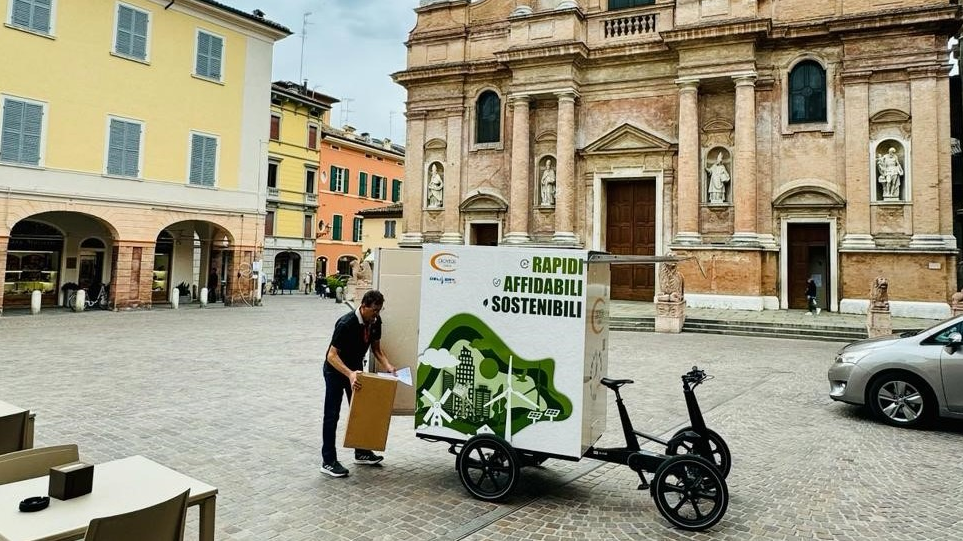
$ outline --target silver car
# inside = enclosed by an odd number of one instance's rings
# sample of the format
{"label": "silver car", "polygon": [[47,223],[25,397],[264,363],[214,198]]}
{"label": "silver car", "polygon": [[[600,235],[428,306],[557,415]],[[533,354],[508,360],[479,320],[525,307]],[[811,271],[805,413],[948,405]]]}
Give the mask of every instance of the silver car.
{"label": "silver car", "polygon": [[937,416],[963,419],[963,315],[943,322],[923,331],[862,340],[849,344],[841,349],[829,369],[830,397],[835,400],[858,405],[867,405],[879,419],[894,426],[915,427]]}

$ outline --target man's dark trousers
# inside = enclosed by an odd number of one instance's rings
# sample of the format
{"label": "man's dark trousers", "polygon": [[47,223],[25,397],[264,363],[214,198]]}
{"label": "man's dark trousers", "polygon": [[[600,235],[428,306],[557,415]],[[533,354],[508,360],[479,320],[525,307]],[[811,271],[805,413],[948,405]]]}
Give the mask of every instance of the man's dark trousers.
{"label": "man's dark trousers", "polygon": [[326,390],[325,391],[322,431],[322,459],[324,464],[331,464],[337,460],[336,446],[335,442],[337,426],[338,425],[342,400],[342,396],[346,395],[350,403],[352,392],[349,378],[327,365],[322,369],[324,377]]}

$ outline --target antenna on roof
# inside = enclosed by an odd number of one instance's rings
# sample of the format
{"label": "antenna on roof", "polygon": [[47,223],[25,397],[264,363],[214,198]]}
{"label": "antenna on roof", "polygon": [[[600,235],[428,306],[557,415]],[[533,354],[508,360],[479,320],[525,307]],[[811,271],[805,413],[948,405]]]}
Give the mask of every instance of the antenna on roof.
{"label": "antenna on roof", "polygon": [[307,26],[312,23],[308,22],[308,18],[313,12],[306,12],[303,14],[302,29],[301,33],[302,41],[301,47],[300,68],[298,81],[303,81],[303,72],[304,52],[304,48],[307,35]]}
{"label": "antenna on roof", "polygon": [[342,105],[340,111],[340,123],[342,126],[348,123],[350,113],[353,112],[350,108],[350,104],[355,100],[352,98],[342,98],[341,101]]}

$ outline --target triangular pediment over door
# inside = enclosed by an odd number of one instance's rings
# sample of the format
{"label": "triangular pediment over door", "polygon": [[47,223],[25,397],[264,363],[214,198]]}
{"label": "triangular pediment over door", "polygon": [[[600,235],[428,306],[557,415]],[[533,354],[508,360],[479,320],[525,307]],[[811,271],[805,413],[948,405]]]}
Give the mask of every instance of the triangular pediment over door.
{"label": "triangular pediment over door", "polygon": [[667,152],[675,150],[677,146],[676,142],[670,141],[650,132],[629,124],[623,124],[590,144],[582,150],[582,154],[589,155],[633,153],[650,153]]}

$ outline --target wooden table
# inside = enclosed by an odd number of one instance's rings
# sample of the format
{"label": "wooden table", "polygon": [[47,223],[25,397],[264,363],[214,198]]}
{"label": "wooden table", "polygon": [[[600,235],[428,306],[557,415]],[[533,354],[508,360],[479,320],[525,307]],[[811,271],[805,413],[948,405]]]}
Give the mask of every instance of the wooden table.
{"label": "wooden table", "polygon": [[[35,413],[30,413],[27,420],[27,424],[24,435],[23,445],[23,449],[33,448],[34,436]],[[0,401],[0,417],[25,411],[25,409],[2,401]]]}
{"label": "wooden table", "polygon": [[139,455],[94,465],[93,491],[89,494],[65,501],[52,498],[48,508],[38,512],[24,513],[19,511],[19,502],[27,497],[48,495],[48,476],[0,485],[0,541],[56,541],[82,539],[91,519],[123,513],[150,506],[171,498],[190,488],[188,506],[198,505],[200,513],[199,541],[214,541],[216,488]]}

